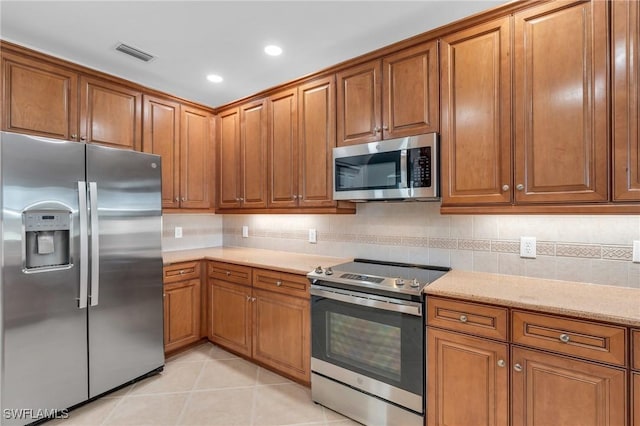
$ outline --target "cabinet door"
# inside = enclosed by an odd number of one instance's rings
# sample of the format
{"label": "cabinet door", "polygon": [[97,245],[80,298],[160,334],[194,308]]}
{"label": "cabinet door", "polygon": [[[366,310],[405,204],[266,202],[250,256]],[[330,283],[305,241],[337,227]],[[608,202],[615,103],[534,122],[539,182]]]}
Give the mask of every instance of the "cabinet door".
{"label": "cabinet door", "polygon": [[254,323],[253,344],[253,358],[301,381],[310,383],[310,308],[308,300],[274,293],[267,291],[254,289],[253,318]]}
{"label": "cabinet door", "polygon": [[640,372],[632,372],[631,375],[632,384],[631,385],[631,416],[632,414],[631,423],[632,426],[640,426]]}
{"label": "cabinet door", "polygon": [[266,100],[261,100],[240,107],[241,117],[241,154],[242,158],[241,169],[241,202],[243,207],[252,208],[266,207],[267,199],[267,121]]}
{"label": "cabinet door", "polygon": [[251,288],[244,286],[215,279],[209,279],[208,293],[209,301],[209,339],[213,342],[247,356],[251,356],[252,333],[251,324]]}
{"label": "cabinet door", "polygon": [[578,425],[587,426],[622,425],[626,424],[627,405],[626,378],[627,374],[625,370],[550,354],[514,347],[512,351],[512,425],[543,426],[555,424],[560,425]]}
{"label": "cabinet door", "polygon": [[162,160],[162,208],[179,208],[180,160],[179,130],[180,118],[180,104],[166,99],[144,95],[143,100],[144,119],[143,124],[143,151],[160,155]]}
{"label": "cabinet door", "polygon": [[382,127],[384,139],[402,137],[431,132],[437,132],[439,128],[439,94],[437,41],[432,41],[383,58],[383,123]]}
{"label": "cabinet door", "polygon": [[77,109],[78,81],[77,74],[69,70],[46,63],[7,53],[2,51],[2,82],[0,86],[2,91],[2,130],[21,133],[25,133],[66,140],[77,139]]}
{"label": "cabinet door", "polygon": [[640,55],[640,1],[612,1],[613,63],[613,139],[613,180],[613,201],[640,201],[640,128]]}
{"label": "cabinet door", "polygon": [[512,162],[511,137],[511,78],[510,23],[509,18],[504,18],[446,36],[441,41],[441,105],[442,109],[441,156],[442,173],[441,177],[443,205],[499,203],[511,203]]}
{"label": "cabinet door", "polygon": [[607,60],[607,24],[608,20],[607,1],[587,2],[553,2],[515,13],[515,72],[514,77],[515,99],[515,123],[516,201],[520,203],[533,202],[587,202],[608,201]]}
{"label": "cabinet door", "polygon": [[381,85],[382,65],[380,60],[375,60],[337,73],[337,136],[338,146],[343,146],[376,141],[382,139],[381,126]]}
{"label": "cabinet door", "polygon": [[101,144],[113,147],[140,150],[142,146],[142,96],[141,92],[117,84],[86,76],[82,76],[80,80],[80,130],[81,140],[91,143]]}
{"label": "cabinet door", "polygon": [[218,165],[218,208],[235,208],[240,207],[240,178],[241,168],[240,145],[240,114],[238,108],[233,108],[219,113],[217,125]]}
{"label": "cabinet door", "polygon": [[298,186],[298,134],[297,111],[297,90],[296,88],[273,95],[269,99],[269,207],[293,207],[297,206]]}
{"label": "cabinet door", "polygon": [[181,161],[180,172],[180,207],[185,208],[201,208],[206,209],[212,207],[212,175],[211,170],[213,146],[212,139],[212,116],[206,111],[190,107],[181,106],[181,120],[180,157]]}
{"label": "cabinet door", "polygon": [[448,425],[508,425],[508,344],[458,334],[427,327],[427,375],[428,379],[427,400],[427,426]]}
{"label": "cabinet door", "polygon": [[335,88],[333,76],[312,81],[299,87],[299,181],[298,206],[303,207],[313,207],[334,206],[337,204],[333,200],[333,163],[332,150],[335,146]]}
{"label": "cabinet door", "polygon": [[183,281],[164,285],[165,313],[165,352],[169,352],[199,340],[200,338],[200,322],[201,286],[199,278],[187,281]]}

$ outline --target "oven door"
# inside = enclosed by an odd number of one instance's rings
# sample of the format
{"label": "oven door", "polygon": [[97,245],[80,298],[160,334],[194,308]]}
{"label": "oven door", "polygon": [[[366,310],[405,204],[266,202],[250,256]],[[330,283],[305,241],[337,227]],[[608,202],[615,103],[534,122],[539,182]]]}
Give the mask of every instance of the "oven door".
{"label": "oven door", "polygon": [[377,296],[312,284],[311,291],[312,356],[311,367],[313,372],[327,377],[412,410],[420,414],[424,413],[424,343],[423,304]]}

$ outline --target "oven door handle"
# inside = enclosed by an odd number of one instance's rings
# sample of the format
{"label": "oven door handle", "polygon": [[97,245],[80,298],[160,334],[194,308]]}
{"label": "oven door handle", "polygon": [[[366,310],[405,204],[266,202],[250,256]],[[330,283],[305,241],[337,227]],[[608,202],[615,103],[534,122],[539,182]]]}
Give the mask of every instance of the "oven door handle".
{"label": "oven door handle", "polygon": [[421,317],[423,309],[420,303],[402,301],[378,296],[374,299],[365,297],[358,296],[352,293],[343,291],[336,289],[322,286],[312,285],[310,289],[310,294],[314,296],[318,296],[347,303],[402,313]]}

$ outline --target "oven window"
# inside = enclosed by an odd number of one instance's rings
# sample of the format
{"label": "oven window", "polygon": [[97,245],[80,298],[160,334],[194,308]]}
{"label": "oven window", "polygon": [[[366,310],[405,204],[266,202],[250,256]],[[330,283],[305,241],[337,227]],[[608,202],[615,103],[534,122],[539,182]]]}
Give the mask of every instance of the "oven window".
{"label": "oven window", "polygon": [[335,167],[336,191],[358,190],[387,189],[399,188],[401,180],[400,169],[400,151],[394,151],[392,152],[362,155],[335,159]]}
{"label": "oven window", "polygon": [[327,357],[349,364],[356,364],[372,373],[397,381],[401,381],[401,331],[399,327],[392,326],[333,312],[329,312],[327,316],[328,352]]}

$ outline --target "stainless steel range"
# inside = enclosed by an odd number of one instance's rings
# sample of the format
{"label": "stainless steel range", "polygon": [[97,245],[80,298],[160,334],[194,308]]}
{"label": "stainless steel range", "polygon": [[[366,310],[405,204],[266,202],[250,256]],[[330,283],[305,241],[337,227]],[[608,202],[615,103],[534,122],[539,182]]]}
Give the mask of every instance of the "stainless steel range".
{"label": "stainless steel range", "polygon": [[423,425],[425,412],[425,373],[424,300],[422,293],[424,286],[445,274],[450,268],[359,259],[324,269],[320,267],[306,275],[311,282],[312,357],[311,362],[312,399],[316,402],[367,425]]}

